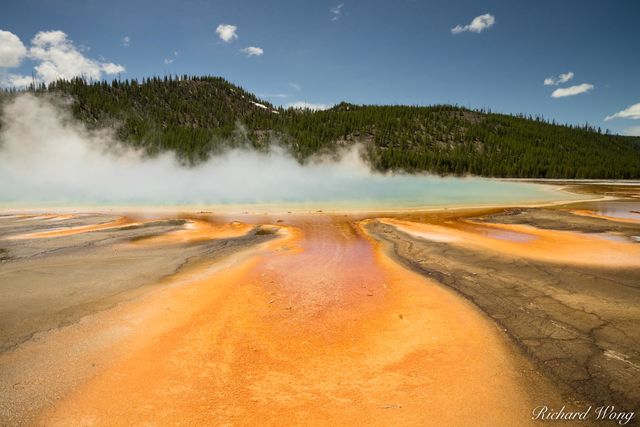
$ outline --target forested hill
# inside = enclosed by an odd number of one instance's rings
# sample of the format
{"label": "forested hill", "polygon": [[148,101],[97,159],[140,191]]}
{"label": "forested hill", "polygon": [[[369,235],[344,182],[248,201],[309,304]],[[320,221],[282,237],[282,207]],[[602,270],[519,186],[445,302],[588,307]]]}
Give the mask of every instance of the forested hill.
{"label": "forested hill", "polygon": [[[441,174],[469,174],[498,177],[554,178],[640,178],[640,138],[605,134],[588,126],[574,127],[553,124],[540,119],[489,113],[447,105],[422,107],[410,106],[361,106],[342,103],[329,110],[315,112],[278,108],[221,78],[184,76],[127,81],[86,83],[82,78],[29,89],[39,95],[53,93],[71,96],[73,114],[90,127],[116,126],[118,139],[144,149],[152,155],[167,150],[174,151],[185,163],[195,164],[230,146],[251,145],[258,149],[266,149],[272,144],[285,145],[302,163],[314,154],[335,153],[341,148],[357,143],[362,144],[373,169],[382,171],[431,172]],[[5,91],[2,96],[5,101],[16,93]]]}

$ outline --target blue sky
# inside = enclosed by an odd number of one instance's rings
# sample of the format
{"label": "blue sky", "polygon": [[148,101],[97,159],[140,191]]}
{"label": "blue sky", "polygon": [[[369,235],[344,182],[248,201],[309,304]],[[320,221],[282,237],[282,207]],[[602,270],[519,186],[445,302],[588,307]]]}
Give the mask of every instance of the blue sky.
{"label": "blue sky", "polygon": [[[452,0],[435,2],[413,0],[261,1],[131,1],[4,0],[0,20],[0,78],[31,75],[40,64],[43,78],[93,66],[93,71],[108,79],[123,66],[122,78],[184,73],[220,75],[279,106],[302,102],[327,106],[344,100],[355,103],[388,104],[416,104],[453,103],[476,108],[485,107],[495,111],[540,114],[560,122],[588,123],[617,132],[640,134],[640,68],[639,0],[615,1],[505,1]],[[17,37],[27,50],[19,61],[1,48],[15,42],[8,33]],[[46,34],[35,43],[31,42],[40,31],[64,31],[66,39]],[[553,98],[551,93],[566,91],[580,94]],[[236,27],[225,31],[215,32],[222,23]],[[568,81],[559,84],[560,74],[573,75]],[[555,85],[543,85],[545,78],[553,78]],[[473,18],[490,15],[473,26]],[[56,47],[68,54],[57,58]],[[458,24],[463,31],[452,31]]]}

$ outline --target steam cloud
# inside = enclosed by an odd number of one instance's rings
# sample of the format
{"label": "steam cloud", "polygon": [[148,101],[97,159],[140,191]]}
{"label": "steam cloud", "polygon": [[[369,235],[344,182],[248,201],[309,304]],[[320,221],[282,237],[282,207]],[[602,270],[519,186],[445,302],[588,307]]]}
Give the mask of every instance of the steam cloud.
{"label": "steam cloud", "polygon": [[90,131],[72,118],[68,111],[50,100],[23,93],[5,105],[2,114],[3,129],[0,137],[0,203],[6,205],[46,204],[63,205],[77,204],[186,205],[246,204],[255,203],[305,203],[348,202],[360,206],[380,204],[428,205],[451,203],[484,203],[529,198],[539,200],[550,197],[536,188],[480,179],[441,178],[430,176],[387,175],[373,174],[354,148],[338,161],[325,161],[303,166],[285,152],[277,150],[268,154],[245,150],[233,150],[192,168],[183,167],[170,152],[154,158],[146,158],[141,153],[115,142],[111,130]]}

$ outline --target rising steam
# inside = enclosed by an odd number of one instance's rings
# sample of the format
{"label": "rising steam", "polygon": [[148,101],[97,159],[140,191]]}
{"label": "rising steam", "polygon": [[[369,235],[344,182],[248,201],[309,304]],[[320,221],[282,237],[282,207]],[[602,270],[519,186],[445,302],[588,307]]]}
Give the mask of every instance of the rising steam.
{"label": "rising steam", "polygon": [[357,206],[374,205],[408,206],[446,204],[491,203],[530,199],[549,199],[549,194],[533,187],[478,179],[448,179],[429,176],[386,175],[372,174],[354,148],[338,161],[315,162],[304,167],[282,150],[266,154],[245,150],[233,150],[192,168],[184,167],[169,153],[153,158],[146,158],[139,152],[116,143],[110,130],[90,131],[73,119],[66,108],[58,106],[48,99],[22,94],[5,105],[2,114],[3,127],[0,136],[0,201],[3,205],[55,204],[204,205],[266,203],[346,203]]}

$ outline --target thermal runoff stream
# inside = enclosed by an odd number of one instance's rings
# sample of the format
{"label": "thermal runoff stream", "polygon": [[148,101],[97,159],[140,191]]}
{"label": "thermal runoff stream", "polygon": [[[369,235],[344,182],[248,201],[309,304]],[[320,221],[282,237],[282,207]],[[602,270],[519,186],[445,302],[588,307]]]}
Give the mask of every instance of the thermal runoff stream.
{"label": "thermal runoff stream", "polygon": [[[255,218],[277,237],[218,262],[204,262],[162,281],[162,288],[141,298],[100,313],[57,334],[51,351],[74,352],[78,336],[95,343],[100,355],[83,350],[70,372],[92,359],[97,366],[92,374],[44,416],[51,423],[59,425],[79,424],[89,420],[98,425],[152,422],[162,424],[213,424],[222,421],[247,425],[260,424],[277,414],[299,424],[366,423],[376,425],[423,423],[450,424],[471,417],[481,424],[522,424],[521,414],[527,412],[536,393],[544,393],[547,400],[555,395],[545,382],[533,376],[523,378],[520,372],[531,369],[526,360],[511,350],[504,337],[473,305],[441,286],[398,265],[385,254],[381,245],[368,237],[360,221],[350,216],[292,215],[280,226],[277,218]],[[234,235],[229,227],[207,225],[207,221],[194,221],[191,228],[132,243],[137,247],[149,248]],[[236,224],[237,236],[248,231]],[[77,236],[90,231],[78,229]],[[490,404],[502,399],[503,405]]]}

